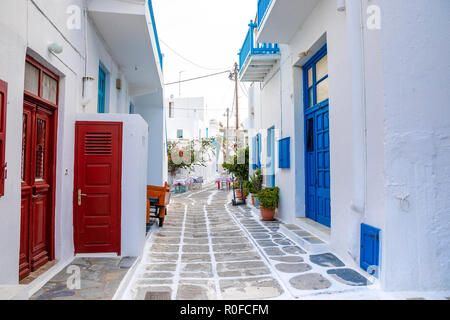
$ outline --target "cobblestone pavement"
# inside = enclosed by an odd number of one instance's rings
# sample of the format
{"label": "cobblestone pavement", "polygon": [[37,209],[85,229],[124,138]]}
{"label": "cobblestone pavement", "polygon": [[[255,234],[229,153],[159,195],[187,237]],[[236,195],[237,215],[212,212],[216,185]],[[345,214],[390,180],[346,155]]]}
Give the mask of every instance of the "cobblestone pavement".
{"label": "cobblestone pavement", "polygon": [[374,291],[369,280],[354,270],[346,267],[343,262],[329,252],[311,255],[279,231],[280,221],[264,222],[258,217],[257,212],[246,206],[234,207],[230,204],[228,191],[218,191],[211,185],[201,190],[173,196],[163,228],[154,230],[149,238],[141,261],[128,288],[127,298],[136,299],[191,299],[195,300],[228,299],[292,299],[299,298],[328,299],[335,294],[350,294],[354,297],[358,297],[359,292],[364,296]]}

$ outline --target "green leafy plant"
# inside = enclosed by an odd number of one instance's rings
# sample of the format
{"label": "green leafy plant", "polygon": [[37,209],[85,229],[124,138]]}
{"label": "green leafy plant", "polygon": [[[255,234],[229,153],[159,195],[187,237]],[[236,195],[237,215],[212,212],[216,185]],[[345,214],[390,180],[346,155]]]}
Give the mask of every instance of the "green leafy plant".
{"label": "green leafy plant", "polygon": [[270,188],[265,188],[260,191],[257,195],[262,207],[269,210],[274,210],[278,207],[279,197],[279,188],[277,187],[272,187]]}
{"label": "green leafy plant", "polygon": [[254,193],[253,190],[253,186],[251,181],[244,181],[244,191],[246,195],[251,194],[249,193]]}
{"label": "green leafy plant", "polygon": [[253,194],[257,194],[258,193],[262,190],[263,178],[260,168],[254,171],[254,173],[250,176],[250,180],[249,188],[250,186],[249,192]]}
{"label": "green leafy plant", "polygon": [[[243,181],[247,181],[249,178],[249,148],[247,147],[248,148],[238,150],[234,156],[232,163],[223,163],[222,166],[227,172],[234,175],[236,179],[242,178]],[[245,163],[239,163],[238,159],[242,157],[240,156],[245,156],[245,161],[242,161]],[[244,153],[245,151],[245,154],[241,154]]]}

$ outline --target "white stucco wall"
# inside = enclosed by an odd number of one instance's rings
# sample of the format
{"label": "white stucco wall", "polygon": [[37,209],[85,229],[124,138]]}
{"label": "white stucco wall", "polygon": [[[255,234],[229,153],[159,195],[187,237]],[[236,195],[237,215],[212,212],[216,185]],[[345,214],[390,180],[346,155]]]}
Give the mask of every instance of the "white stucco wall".
{"label": "white stucco wall", "polygon": [[146,207],[147,183],[146,179],[147,167],[148,131],[148,126],[144,119],[139,115],[99,114],[77,114],[76,121],[102,121],[119,122],[123,123],[122,158],[122,181],[121,186],[122,190],[121,227],[121,256],[140,256],[145,241],[146,227]]}
{"label": "white stucco wall", "polygon": [[[353,161],[352,156],[352,102],[350,42],[347,27],[347,12],[337,13],[335,1],[321,0],[316,6],[286,47],[281,45],[282,59],[266,78],[266,82],[253,84],[250,104],[255,106],[253,122],[255,130],[266,129],[275,123],[282,137],[291,136],[291,169],[276,171],[276,185],[282,189],[278,217],[287,223],[305,215],[303,93],[302,65],[326,42],[328,50],[330,116],[331,204],[332,220],[330,247],[348,264],[359,269],[360,223],[366,223],[382,230],[381,251],[381,284],[385,290],[420,290],[447,289],[450,284],[447,272],[450,261],[449,246],[450,217],[448,187],[450,180],[449,160],[450,113],[444,101],[448,101],[449,66],[448,59],[450,32],[448,16],[450,4],[446,0],[436,1],[431,5],[418,0],[407,3],[401,1],[363,0],[363,13],[367,5],[381,5],[382,15],[382,30],[367,30],[363,15],[364,31],[364,67],[366,123],[366,185],[364,214],[355,213],[350,207],[352,200]],[[262,160],[265,161],[266,140],[264,138]],[[308,51],[308,57],[299,58],[299,53]],[[407,202],[398,200],[407,196]]]}
{"label": "white stucco wall", "polygon": [[[34,0],[0,1],[0,78],[9,84],[6,147],[6,160],[8,164],[8,178],[6,182],[6,195],[0,199],[0,270],[0,284],[14,284],[18,282],[18,267],[20,236],[20,213],[21,190],[20,177],[22,126],[22,114],[25,58],[27,53],[60,77],[60,84],[58,114],[55,215],[55,258],[61,261],[73,256],[74,251],[73,238],[73,214],[74,126],[77,113],[94,113],[97,109],[97,82],[95,82],[92,100],[86,108],[81,108],[82,86],[82,78],[85,74],[84,19],[82,19],[82,30],[69,31],[66,27],[67,16],[66,11],[68,4],[75,4],[83,8],[83,0]],[[89,59],[88,74],[98,78],[98,62],[102,61],[111,73],[109,102],[111,107],[109,111],[115,113],[128,112],[130,98],[127,91],[128,82],[121,74],[119,67],[91,24],[89,24],[88,32],[89,46]],[[156,137],[153,142],[150,138],[150,148],[154,144],[164,160],[163,147],[164,111],[160,100],[159,109],[155,109],[160,118],[150,130],[150,137]],[[51,54],[46,47],[52,42],[59,42],[65,50],[59,55]],[[123,245],[123,253],[136,255],[139,248],[132,241]],[[164,180],[164,161],[157,158],[155,171],[159,172],[159,180]],[[131,148],[135,151],[127,151],[126,159],[133,156],[129,152],[146,153],[148,148],[143,147],[136,151],[137,143],[131,143],[126,149]],[[115,89],[115,79],[122,76],[122,87],[120,91]],[[123,201],[145,205],[145,199],[141,202],[130,196]],[[126,233],[140,235],[140,231],[125,227]],[[135,184],[127,180],[136,178],[136,172],[126,176],[125,183]],[[132,160],[142,162],[144,156]],[[139,174],[139,179],[146,170],[142,169]],[[102,115],[98,117],[109,117],[109,115]],[[143,127],[136,126],[136,131]],[[141,166],[136,163],[135,167]]]}

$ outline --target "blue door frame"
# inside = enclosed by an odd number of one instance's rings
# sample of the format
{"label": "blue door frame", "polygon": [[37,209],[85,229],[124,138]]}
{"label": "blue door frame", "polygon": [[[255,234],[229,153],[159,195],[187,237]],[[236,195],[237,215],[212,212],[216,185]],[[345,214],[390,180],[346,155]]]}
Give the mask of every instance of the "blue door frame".
{"label": "blue door frame", "polygon": [[106,72],[100,64],[99,69],[98,90],[98,113],[105,113],[106,97]]}
{"label": "blue door frame", "polygon": [[329,122],[329,102],[328,98],[322,101],[317,102],[317,86],[328,79],[328,73],[319,79],[316,79],[316,63],[327,55],[327,48],[325,44],[303,67],[304,91],[304,112],[305,130],[304,134],[305,140],[305,189],[306,217],[318,222],[329,227],[331,226],[330,183],[330,155]]}
{"label": "blue door frame", "polygon": [[275,155],[275,127],[273,126],[267,130],[267,163],[266,167],[267,171],[266,180],[266,186],[269,187],[274,187],[275,185],[275,160],[276,162]]}

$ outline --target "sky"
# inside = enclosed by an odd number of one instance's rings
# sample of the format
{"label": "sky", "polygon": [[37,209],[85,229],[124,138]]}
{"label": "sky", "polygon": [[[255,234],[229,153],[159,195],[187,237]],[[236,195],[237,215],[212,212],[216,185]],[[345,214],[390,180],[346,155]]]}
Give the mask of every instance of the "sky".
{"label": "sky", "polygon": [[[177,82],[181,75],[181,79],[187,79],[227,70],[232,70],[234,63],[238,61],[238,54],[248,30],[248,23],[255,17],[257,8],[257,0],[152,0],[161,48],[164,58],[164,83]],[[227,116],[223,116],[228,107],[231,111],[234,99],[234,82],[230,81],[227,73],[220,75],[190,82],[181,83],[181,97],[205,97],[209,119],[215,118],[225,124]],[[239,119],[240,123],[248,117],[248,105],[247,94],[248,84],[243,84],[239,89]],[[179,84],[165,86],[165,95],[167,99],[171,96],[179,97]],[[230,125],[235,123],[235,112],[230,120]],[[193,64],[183,59],[179,55],[193,62]]]}

